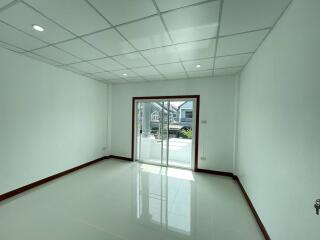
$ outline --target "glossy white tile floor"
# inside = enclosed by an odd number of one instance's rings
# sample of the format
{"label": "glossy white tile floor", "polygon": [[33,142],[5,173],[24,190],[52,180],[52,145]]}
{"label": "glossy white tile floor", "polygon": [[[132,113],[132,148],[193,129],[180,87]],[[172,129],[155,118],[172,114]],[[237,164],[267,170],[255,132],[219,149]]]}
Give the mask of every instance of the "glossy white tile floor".
{"label": "glossy white tile floor", "polygon": [[135,240],[191,239],[204,240],[255,240],[264,239],[238,187],[232,179],[184,170],[146,165],[117,160],[107,160],[69,175],[0,203],[0,239],[7,240],[44,240],[122,240],[126,239]]}

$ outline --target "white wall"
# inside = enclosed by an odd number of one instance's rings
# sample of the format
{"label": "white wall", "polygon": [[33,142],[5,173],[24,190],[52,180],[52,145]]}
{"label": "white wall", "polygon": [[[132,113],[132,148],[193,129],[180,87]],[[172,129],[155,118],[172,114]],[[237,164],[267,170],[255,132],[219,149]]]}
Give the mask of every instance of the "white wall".
{"label": "white wall", "polygon": [[320,69],[319,54],[320,32],[319,28],[320,18],[320,0],[295,0],[287,10],[274,29],[242,73],[240,85],[239,130],[237,166],[237,172],[272,240],[283,240],[320,239],[320,218],[315,213],[313,206],[315,199],[320,198],[320,126]]}
{"label": "white wall", "polygon": [[105,155],[103,148],[107,146],[107,85],[74,74],[0,48],[0,174],[0,194],[4,193],[48,176],[98,158]]}
{"label": "white wall", "polygon": [[[224,78],[165,81],[161,81],[146,83],[122,84],[117,84],[112,86],[112,106],[111,110],[112,124],[112,154],[127,157],[131,157],[131,119],[132,97],[146,96],[181,95],[196,95],[200,94],[200,120],[207,120],[207,124],[200,124],[199,137],[199,167],[201,168],[213,170],[233,172],[233,162],[234,112],[234,103],[235,77],[224,77]],[[206,156],[208,160],[200,160],[200,156]]]}

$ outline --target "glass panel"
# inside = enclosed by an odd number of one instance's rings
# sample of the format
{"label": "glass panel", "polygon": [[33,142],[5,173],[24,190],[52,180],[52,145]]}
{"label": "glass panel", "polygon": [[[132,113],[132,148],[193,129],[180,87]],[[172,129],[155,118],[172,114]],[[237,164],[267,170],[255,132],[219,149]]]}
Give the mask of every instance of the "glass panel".
{"label": "glass panel", "polygon": [[168,163],[169,166],[174,166],[178,167],[191,168],[192,155],[193,123],[193,105],[194,105],[192,100],[184,101],[174,100],[176,101],[170,101],[169,107],[170,111],[169,120],[169,140]]}
{"label": "glass panel", "polygon": [[158,101],[154,101],[138,102],[136,108],[137,110],[136,114],[137,130],[136,140],[137,144],[136,151],[137,160],[143,161],[143,162],[165,166],[171,166],[187,168],[192,168],[193,142],[193,132],[194,100],[172,100],[162,101]]}
{"label": "glass panel", "polygon": [[169,131],[168,126],[168,109],[169,103],[168,101],[164,101],[163,104],[163,122],[162,120],[163,128],[162,137],[163,141],[162,154],[163,158],[162,161],[162,165],[167,166],[167,154],[168,150],[167,146],[168,132]]}
{"label": "glass panel", "polygon": [[137,159],[147,163],[160,164],[162,163],[162,123],[163,105],[162,101],[152,101],[148,102],[139,102],[137,107],[138,111],[137,116],[138,116],[137,123],[138,124],[137,129]]}

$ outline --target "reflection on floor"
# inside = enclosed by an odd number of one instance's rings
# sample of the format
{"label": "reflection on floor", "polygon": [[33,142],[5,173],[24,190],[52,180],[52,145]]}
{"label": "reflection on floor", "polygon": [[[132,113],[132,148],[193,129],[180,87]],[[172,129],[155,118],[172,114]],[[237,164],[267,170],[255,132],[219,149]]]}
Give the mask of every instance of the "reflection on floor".
{"label": "reflection on floor", "polygon": [[1,239],[11,240],[22,239],[71,240],[75,239],[106,240],[121,240],[125,239],[136,240],[150,239],[155,240],[173,239],[222,240],[258,240],[263,238],[255,221],[238,187],[233,180],[226,177],[213,176],[201,173],[194,173],[190,171],[115,160],[108,160],[64,177],[1,203],[0,208],[0,227]]}

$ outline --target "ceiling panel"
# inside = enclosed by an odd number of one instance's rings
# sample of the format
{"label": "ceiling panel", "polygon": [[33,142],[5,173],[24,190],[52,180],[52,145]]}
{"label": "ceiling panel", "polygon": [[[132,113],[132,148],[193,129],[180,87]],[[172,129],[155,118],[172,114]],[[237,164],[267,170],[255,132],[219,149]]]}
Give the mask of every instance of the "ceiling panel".
{"label": "ceiling panel", "polygon": [[24,52],[26,53],[21,53],[24,55],[31,58],[42,62],[45,63],[52,65],[59,65],[61,64],[57,62],[44,57],[38,55],[31,52]]}
{"label": "ceiling panel", "polygon": [[252,55],[251,53],[247,54],[242,54],[230,56],[220,57],[216,58],[215,64],[215,68],[219,68],[236,67],[243,66],[247,63],[249,59]]}
{"label": "ceiling panel", "polygon": [[0,37],[0,41],[13,45],[28,51],[34,49],[39,48],[46,45],[45,43],[26,34],[9,26],[8,25],[1,22],[0,23],[0,33],[1,31]]}
{"label": "ceiling panel", "polygon": [[189,77],[192,78],[197,78],[208,77],[212,77],[213,75],[213,70],[206,70],[202,71],[198,71],[188,72]]}
{"label": "ceiling panel", "polygon": [[[46,42],[53,43],[73,38],[74,36],[70,33],[49,20],[26,5],[20,2],[13,6],[1,12],[0,19],[19,29],[32,35]],[[32,27],[33,23],[43,27],[46,30],[42,32],[35,31]]]}
{"label": "ceiling panel", "polygon": [[4,7],[11,2],[13,2],[13,0],[1,0],[0,4],[0,8]]}
{"label": "ceiling panel", "polygon": [[[123,70],[111,71],[111,73],[115,74],[115,75],[124,79],[135,77],[139,77],[137,76],[139,75],[134,72],[130,70],[126,69]],[[126,76],[122,75],[125,74],[126,74]]]}
{"label": "ceiling panel", "polygon": [[274,24],[282,12],[291,1],[292,0],[240,0],[224,0],[223,12],[221,22],[220,35],[224,35],[238,33],[270,27]]}
{"label": "ceiling panel", "polygon": [[28,3],[47,16],[74,33],[78,35],[81,35],[97,31],[98,30],[104,29],[110,26],[88,3],[84,1],[74,0],[26,0],[27,4]]}
{"label": "ceiling panel", "polygon": [[141,77],[130,77],[125,79],[129,82],[146,82],[146,80]]}
{"label": "ceiling panel", "polygon": [[181,63],[169,63],[171,64],[166,64],[154,66],[158,69],[159,73],[160,72],[163,74],[168,74],[175,73],[184,72],[184,69]]}
{"label": "ceiling panel", "polygon": [[223,56],[236,54],[254,52],[260,44],[264,39],[268,32],[268,30],[260,30],[262,31],[257,31],[248,33],[235,35],[227,37],[220,38],[218,44],[217,52],[217,56]]}
{"label": "ceiling panel", "polygon": [[217,40],[212,39],[210,40],[199,41],[182,44],[178,44],[177,47],[178,52],[181,59],[182,60],[193,60],[197,59],[214,57],[215,45],[215,41]]}
{"label": "ceiling panel", "polygon": [[106,0],[89,0],[92,5],[106,18],[114,25],[116,25],[144,17],[149,16],[156,13],[156,10],[151,0]]}
{"label": "ceiling panel", "polygon": [[119,77],[109,72],[99,72],[101,73],[96,73],[92,74],[93,76],[94,77],[100,79],[110,80],[111,79],[116,79]]}
{"label": "ceiling panel", "polygon": [[163,17],[174,43],[178,43],[211,38],[216,36],[218,26],[219,12],[220,1],[214,1],[208,3],[195,6],[191,7],[183,8],[179,10],[174,11],[163,14]]}
{"label": "ceiling panel", "polygon": [[74,68],[86,73],[95,73],[102,72],[103,70],[93,65],[88,63],[89,62],[82,62],[78,63],[69,65],[70,66],[73,68]]}
{"label": "ceiling panel", "polygon": [[114,55],[122,54],[135,51],[135,50],[118,32],[113,29],[108,30],[97,33],[84,37],[82,38],[93,45],[102,51],[111,56]]}
{"label": "ceiling panel", "polygon": [[79,75],[83,75],[86,73],[82,71],[81,71],[78,69],[71,67],[71,65],[63,65],[61,66],[57,66],[60,68],[65,70],[70,71]]}
{"label": "ceiling panel", "polygon": [[142,51],[141,54],[147,58],[152,64],[161,64],[165,63],[178,62],[179,60],[179,56],[175,46],[166,46],[168,47],[164,47],[153,49]]}
{"label": "ceiling panel", "polygon": [[81,60],[57,48],[50,46],[48,47],[42,48],[34,51],[32,52],[42,56],[48,58],[57,62],[61,64],[68,64],[78,62]]}
{"label": "ceiling panel", "polygon": [[180,73],[176,73],[164,74],[165,78],[168,80],[184,79],[188,78],[189,77],[185,74],[187,73],[182,72]]}
{"label": "ceiling panel", "polygon": [[184,68],[185,66],[186,71],[201,71],[211,69],[213,69],[213,65],[214,59],[212,58],[208,59],[203,59],[199,60],[187,61],[183,62]]}
{"label": "ceiling panel", "polygon": [[205,1],[203,0],[168,0],[155,0],[161,12],[173,9],[179,8],[190,5],[201,2]]}
{"label": "ceiling panel", "polygon": [[19,53],[25,52],[26,51],[22,49],[6,43],[2,42],[1,41],[0,39],[0,47],[13,51]]}
{"label": "ceiling panel", "polygon": [[89,62],[103,69],[108,71],[115,70],[125,69],[126,68],[112,59],[110,58],[102,58],[104,59],[93,60]]}
{"label": "ceiling panel", "polygon": [[140,53],[134,52],[136,53],[125,54],[127,55],[122,55],[114,57],[113,58],[122,64],[130,68],[137,67],[147,66],[150,65],[141,55]]}
{"label": "ceiling panel", "polygon": [[158,47],[167,45],[171,44],[170,39],[162,23],[159,16],[148,18],[140,21],[124,25],[119,27],[118,29],[137,49],[141,50]]}
{"label": "ceiling panel", "polygon": [[239,67],[235,67],[237,68],[227,68],[215,69],[214,72],[214,76],[221,76],[230,75],[234,75],[238,73],[243,69]]}
{"label": "ceiling panel", "polygon": [[156,75],[152,75],[144,76],[144,80],[145,79],[149,81],[165,80],[166,80],[162,75],[158,74]]}
{"label": "ceiling panel", "polygon": [[89,60],[91,59],[102,58],[106,56],[91,46],[80,39],[75,39],[70,41],[69,41],[58,44],[56,45],[60,48],[84,60]]}
{"label": "ceiling panel", "polygon": [[[224,0],[223,12],[220,29],[220,36],[216,36],[221,1],[217,0],[85,0],[15,0],[10,4],[6,6],[12,0],[4,0],[0,2],[0,7],[5,6],[0,13],[0,47],[19,52],[23,52],[24,55],[49,64],[56,65],[64,69],[102,81],[130,82],[154,80],[209,77],[215,72],[215,76],[232,75],[239,73],[269,32],[270,27],[274,25],[283,10],[287,7],[291,0]],[[33,23],[45,28],[45,32],[38,32],[32,29]],[[215,69],[212,70],[216,50]],[[160,16],[154,4],[160,9]]]}
{"label": "ceiling panel", "polygon": [[131,69],[135,72],[141,76],[148,76],[155,75],[159,75],[159,73],[155,68],[151,66],[146,66],[148,67],[143,67]]}

